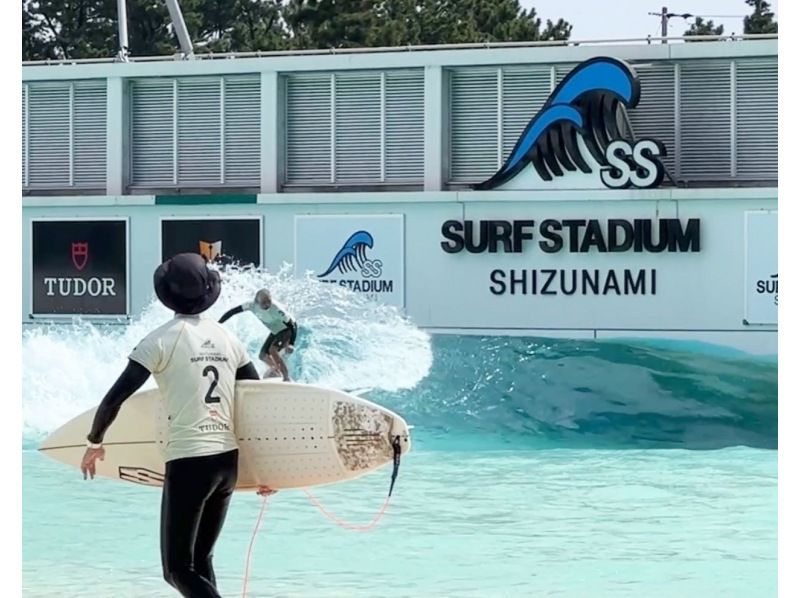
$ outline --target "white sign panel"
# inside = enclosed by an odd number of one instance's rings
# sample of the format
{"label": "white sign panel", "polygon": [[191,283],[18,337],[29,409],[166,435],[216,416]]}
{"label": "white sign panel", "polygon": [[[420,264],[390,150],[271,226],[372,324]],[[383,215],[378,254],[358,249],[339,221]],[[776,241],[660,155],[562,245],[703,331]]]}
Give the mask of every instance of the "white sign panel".
{"label": "white sign panel", "polygon": [[302,277],[309,271],[320,281],[346,287],[354,292],[364,294],[375,301],[403,308],[405,303],[404,280],[404,247],[403,214],[395,215],[304,215],[295,217],[295,274]]}
{"label": "white sign panel", "polygon": [[744,319],[746,324],[777,325],[778,313],[778,227],[777,211],[745,212],[745,314]]}

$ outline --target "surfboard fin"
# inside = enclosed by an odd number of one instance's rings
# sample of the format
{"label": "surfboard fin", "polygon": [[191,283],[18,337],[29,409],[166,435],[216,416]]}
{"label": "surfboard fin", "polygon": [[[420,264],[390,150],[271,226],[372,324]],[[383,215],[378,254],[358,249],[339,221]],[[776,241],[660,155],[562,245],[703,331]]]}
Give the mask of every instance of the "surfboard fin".
{"label": "surfboard fin", "polygon": [[394,486],[398,475],[401,456],[401,440],[399,435],[396,435],[392,443],[393,453],[393,468],[388,496],[391,497]]}

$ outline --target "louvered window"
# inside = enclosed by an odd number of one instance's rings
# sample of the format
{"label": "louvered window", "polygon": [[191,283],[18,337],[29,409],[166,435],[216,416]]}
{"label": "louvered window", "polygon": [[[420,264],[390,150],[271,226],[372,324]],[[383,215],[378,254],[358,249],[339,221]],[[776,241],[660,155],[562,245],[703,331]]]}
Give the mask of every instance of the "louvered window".
{"label": "louvered window", "polygon": [[452,71],[450,78],[450,178],[452,182],[476,182],[489,177],[497,170],[498,160],[498,100],[497,96],[498,68],[475,68]]}
{"label": "louvered window", "polygon": [[28,84],[22,84],[22,105],[21,109],[22,117],[21,154],[22,158],[22,187],[25,188],[29,186],[28,167]]}
{"label": "louvered window", "polygon": [[641,95],[639,103],[635,108],[628,110],[628,114],[635,139],[651,138],[660,141],[666,146],[667,155],[661,160],[671,174],[675,174],[676,151],[675,144],[675,65],[667,63],[644,66],[633,65],[641,83]]}
{"label": "louvered window", "polygon": [[539,111],[547,100],[552,90],[552,75],[550,67],[504,67],[501,71],[501,92],[502,114],[501,139],[502,153],[498,167],[507,159],[525,127]]}
{"label": "louvered window", "polygon": [[382,157],[382,74],[337,74],[334,79],[334,125],[335,137],[334,147],[335,167],[334,174],[336,182],[351,183],[381,181]]}
{"label": "louvered window", "polygon": [[23,85],[23,187],[31,189],[104,189],[106,180],[106,82],[101,79],[69,82],[36,82]]}
{"label": "louvered window", "polygon": [[286,111],[287,128],[286,135],[286,183],[304,182],[310,184],[331,182],[333,175],[331,164],[332,153],[331,134],[331,102],[333,81],[330,75],[294,76],[288,78],[286,96],[287,100]]}
{"label": "louvered window", "polygon": [[260,77],[232,77],[223,79],[224,94],[223,147],[224,182],[235,185],[247,185],[256,184],[260,180],[261,148],[261,128],[260,123],[261,107],[261,84]]}
{"label": "louvered window", "polygon": [[731,173],[731,61],[684,62],[679,65],[680,113],[680,136],[678,152],[679,165],[678,174],[681,179],[698,180],[730,179]]}
{"label": "louvered window", "polygon": [[388,71],[385,75],[385,108],[384,112],[385,132],[385,169],[384,176],[386,181],[396,183],[406,183],[421,182],[424,170],[424,77],[420,71]]}
{"label": "louvered window", "polygon": [[236,77],[196,77],[173,79],[144,79],[131,82],[131,185],[138,187],[152,188],[182,186],[187,187],[258,186],[260,178],[260,77],[251,75]]}
{"label": "louvered window", "polygon": [[450,181],[454,183],[472,183],[488,178],[499,168],[511,152],[524,128],[541,108],[551,93],[553,72],[550,66],[536,66],[485,67],[453,70],[450,75]]}
{"label": "louvered window", "polygon": [[761,180],[778,179],[778,78],[777,59],[758,60],[741,60],[735,62],[736,94],[736,121],[735,144],[736,172],[737,178]]}
{"label": "louvered window", "polygon": [[223,114],[221,108],[222,80],[218,78],[193,78],[177,80],[177,133],[178,183],[188,185],[196,184],[221,183],[222,159],[222,124]]}
{"label": "louvered window", "polygon": [[578,66],[578,63],[560,63],[554,66],[554,87],[558,85],[568,74]]}
{"label": "louvered window", "polygon": [[420,69],[381,72],[357,72],[290,75],[286,81],[286,116],[285,181],[287,185],[303,185],[308,186],[338,184],[354,185],[382,183],[422,183],[424,168],[424,74]]}
{"label": "louvered window", "polygon": [[175,153],[175,115],[177,95],[175,80],[154,79],[131,82],[131,184],[135,186],[168,186],[176,184]]}

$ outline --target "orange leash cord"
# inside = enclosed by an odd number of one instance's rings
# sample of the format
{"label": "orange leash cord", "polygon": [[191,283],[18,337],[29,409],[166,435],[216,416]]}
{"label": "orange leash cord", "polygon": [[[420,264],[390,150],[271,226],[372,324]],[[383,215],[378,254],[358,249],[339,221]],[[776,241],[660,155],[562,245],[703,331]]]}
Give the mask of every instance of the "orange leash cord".
{"label": "orange leash cord", "polygon": [[[388,508],[399,468],[400,460],[400,437],[396,436],[393,442],[394,464],[389,492],[382,506],[379,511],[368,524],[361,525],[353,524],[339,518],[327,511],[317,499],[307,489],[303,489],[309,500],[321,513],[338,526],[354,532],[370,532],[384,516]],[[264,496],[261,508],[253,532],[247,554],[243,582],[242,598],[246,598],[252,552],[256,538],[266,507],[268,496]]]}

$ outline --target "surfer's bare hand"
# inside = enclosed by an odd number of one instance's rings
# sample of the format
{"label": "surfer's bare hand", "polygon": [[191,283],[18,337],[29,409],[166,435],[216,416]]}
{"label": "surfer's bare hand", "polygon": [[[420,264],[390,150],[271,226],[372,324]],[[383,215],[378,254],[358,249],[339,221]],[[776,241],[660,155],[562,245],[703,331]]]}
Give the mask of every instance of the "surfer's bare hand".
{"label": "surfer's bare hand", "polygon": [[87,479],[87,473],[93,480],[96,473],[96,459],[104,460],[105,453],[105,449],[101,447],[98,449],[87,448],[80,466],[84,479]]}
{"label": "surfer's bare hand", "polygon": [[264,497],[273,495],[278,492],[277,491],[272,489],[267,486],[259,486],[257,493],[260,496]]}

